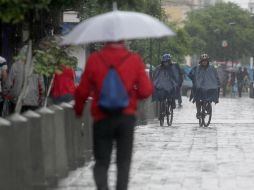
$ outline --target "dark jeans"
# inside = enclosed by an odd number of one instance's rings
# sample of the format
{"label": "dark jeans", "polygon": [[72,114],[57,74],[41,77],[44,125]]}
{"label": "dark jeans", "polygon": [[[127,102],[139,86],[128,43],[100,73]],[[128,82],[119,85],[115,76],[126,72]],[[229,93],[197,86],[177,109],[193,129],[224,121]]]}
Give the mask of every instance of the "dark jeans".
{"label": "dark jeans", "polygon": [[201,110],[201,105],[202,103],[201,102],[197,100],[196,103],[197,114],[200,114]]}
{"label": "dark jeans", "polygon": [[240,82],[238,84],[238,96],[241,97],[242,95],[243,84],[244,83]]}
{"label": "dark jeans", "polygon": [[178,99],[178,105],[179,107],[182,103],[182,99],[181,95]]}
{"label": "dark jeans", "polygon": [[116,141],[117,171],[117,181],[116,190],[127,190],[129,174],[130,167],[132,154],[133,144],[134,128],[136,119],[135,116],[118,115],[94,123],[93,130],[93,148],[95,161],[94,172],[94,177],[97,188],[97,190],[108,190],[108,169],[110,164],[110,160],[113,147],[113,142]]}

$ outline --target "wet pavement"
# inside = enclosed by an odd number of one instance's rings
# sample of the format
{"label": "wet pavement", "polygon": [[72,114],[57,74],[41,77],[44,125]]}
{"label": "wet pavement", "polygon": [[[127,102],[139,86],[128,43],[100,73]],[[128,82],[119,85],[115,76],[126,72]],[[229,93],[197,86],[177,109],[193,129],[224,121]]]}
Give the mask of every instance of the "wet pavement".
{"label": "wet pavement", "polygon": [[[195,109],[195,105],[188,102],[187,98],[183,98],[183,108],[175,110],[173,126],[169,127],[159,127],[159,122],[156,120],[150,122],[149,125],[137,127],[135,137],[135,145],[133,157],[133,162],[131,170],[129,189],[132,190],[254,190],[254,116],[253,112],[254,108],[254,99],[246,98],[221,99],[219,104],[213,106],[213,116],[211,125],[207,128],[199,127],[198,122],[195,118],[196,113]],[[57,190],[95,190],[92,174],[92,169],[93,161],[86,166],[70,173],[69,177],[61,181]],[[114,190],[115,176],[116,171],[114,161],[114,157],[112,157],[112,163],[109,173],[109,181],[111,189]]]}

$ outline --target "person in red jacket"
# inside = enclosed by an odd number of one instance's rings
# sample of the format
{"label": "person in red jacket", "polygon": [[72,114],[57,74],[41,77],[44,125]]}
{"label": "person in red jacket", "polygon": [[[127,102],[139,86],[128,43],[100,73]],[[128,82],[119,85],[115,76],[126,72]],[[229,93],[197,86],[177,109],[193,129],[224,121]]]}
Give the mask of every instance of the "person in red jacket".
{"label": "person in red jacket", "polygon": [[53,85],[51,91],[51,95],[54,104],[59,104],[63,102],[69,102],[73,100],[74,98],[74,94],[76,89],[75,84],[75,72],[73,68],[72,67],[68,67],[63,65],[62,67],[62,71],[60,72],[56,72],[53,81]]}
{"label": "person in red jacket", "polygon": [[[136,119],[135,115],[137,108],[137,101],[149,97],[152,93],[152,84],[145,70],[145,66],[141,58],[138,54],[129,52],[123,42],[109,42],[99,51],[93,53],[89,56],[84,73],[83,73],[80,84],[77,88],[75,94],[75,104],[74,109],[77,116],[81,116],[82,114],[85,103],[88,97],[92,97],[92,102],[91,111],[94,119],[93,130],[93,143],[95,163],[94,170],[94,178],[98,190],[108,190],[107,175],[114,140],[116,142],[117,156],[117,179],[116,190],[126,190],[128,185],[128,179],[132,153],[134,129]],[[129,98],[129,104],[122,112],[116,115],[110,115],[104,112],[99,108],[98,103],[104,79],[110,69],[105,65],[104,60],[108,64],[112,64],[116,69],[127,91]],[[128,57],[122,64],[121,62],[127,55]],[[120,62],[121,65],[117,67]]]}

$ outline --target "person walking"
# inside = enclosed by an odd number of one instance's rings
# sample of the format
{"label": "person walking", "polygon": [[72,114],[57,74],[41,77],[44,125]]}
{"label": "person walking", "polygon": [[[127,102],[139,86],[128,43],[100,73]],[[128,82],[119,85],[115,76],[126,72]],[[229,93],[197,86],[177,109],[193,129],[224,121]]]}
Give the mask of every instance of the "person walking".
{"label": "person walking", "polygon": [[242,93],[244,78],[244,72],[242,68],[243,67],[239,67],[239,69],[237,73],[237,77],[238,91],[238,96],[241,97],[242,97]]}
{"label": "person walking", "polygon": [[26,58],[28,49],[28,45],[24,45],[20,50],[19,53],[16,58],[16,60],[13,64],[10,70],[7,81],[7,92],[8,90],[7,96],[9,97],[10,101],[10,113],[14,112],[17,106],[18,100],[23,89],[25,84],[25,72],[28,72],[27,85],[25,93],[21,101],[21,108],[20,112],[22,113],[28,110],[35,110],[42,106],[44,97],[45,89],[44,80],[43,76],[36,73],[33,70],[25,71],[26,67]]}
{"label": "person walking", "polygon": [[245,92],[248,92],[249,87],[249,83],[250,79],[249,73],[246,67],[244,67],[243,74],[244,78],[243,76],[243,87]]}
{"label": "person walking", "polygon": [[[28,110],[35,110],[42,106],[44,97],[45,89],[44,81],[43,76],[33,72],[29,75],[28,80],[28,84],[26,92],[22,100],[21,114]],[[10,97],[12,105],[10,111],[12,113],[13,113],[17,103],[19,97],[23,87],[25,78],[24,73],[25,65],[25,61],[26,60],[22,59],[13,63],[13,64],[10,71],[7,82],[8,90],[8,96]]]}
{"label": "person walking", "polygon": [[[94,121],[93,128],[93,151],[95,160],[94,173],[94,179],[98,190],[108,190],[108,170],[114,141],[116,145],[117,181],[116,190],[127,190],[130,167],[132,154],[134,129],[136,119],[135,115],[137,107],[137,101],[149,97],[152,93],[152,84],[145,70],[145,66],[139,55],[131,52],[125,47],[124,42],[107,42],[102,49],[91,54],[88,59],[85,70],[82,76],[81,81],[75,92],[75,102],[74,109],[77,116],[81,117],[85,103],[90,95],[92,98],[92,103],[91,110]],[[112,77],[116,79],[118,75],[117,85],[112,88],[107,89],[108,80]],[[103,100],[107,101],[107,94],[112,95],[113,90],[117,98],[113,98],[107,107],[103,104]],[[104,108],[110,109],[117,102],[122,105],[122,109],[117,106],[112,112]],[[121,91],[121,96],[117,93]],[[123,94],[124,98],[121,97]]]}

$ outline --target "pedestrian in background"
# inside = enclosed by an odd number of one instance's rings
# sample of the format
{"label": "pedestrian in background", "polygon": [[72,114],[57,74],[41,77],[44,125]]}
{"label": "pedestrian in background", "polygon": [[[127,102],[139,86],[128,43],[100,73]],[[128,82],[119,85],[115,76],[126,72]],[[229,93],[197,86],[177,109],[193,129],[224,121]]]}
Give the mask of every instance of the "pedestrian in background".
{"label": "pedestrian in background", "polygon": [[[91,111],[94,119],[93,130],[93,149],[95,161],[94,172],[94,178],[98,190],[108,190],[108,170],[114,141],[116,143],[117,173],[117,179],[116,190],[127,190],[133,145],[134,128],[136,119],[135,115],[137,107],[137,101],[149,97],[152,93],[152,85],[145,70],[145,66],[142,60],[138,54],[132,53],[126,49],[124,42],[109,42],[99,51],[91,54],[88,59],[85,70],[82,76],[80,84],[77,89],[75,95],[75,104],[74,108],[77,116],[81,116],[83,111],[84,105],[89,96],[93,98]],[[128,96],[128,102],[125,107],[121,110],[112,114],[102,109],[99,105],[105,81],[110,72],[113,72],[113,68],[119,76]],[[111,104],[118,100],[116,99]]]}
{"label": "pedestrian in background", "polygon": [[242,92],[244,79],[244,72],[242,67],[239,67],[239,70],[237,72],[237,77],[236,75],[237,79],[238,91],[238,96],[241,97],[242,96]]}
{"label": "pedestrian in background", "polygon": [[4,96],[5,96],[7,92],[6,91],[6,82],[8,77],[8,73],[7,72],[8,68],[7,63],[5,58],[0,56],[0,116],[2,116],[3,107],[4,103]]}
{"label": "pedestrian in background", "polygon": [[57,71],[54,76],[52,89],[51,90],[51,95],[54,104],[59,104],[63,102],[69,102],[73,100],[76,87],[75,84],[75,72],[73,68],[69,66],[66,66],[62,65],[62,69],[61,71]]}
{"label": "pedestrian in background", "polygon": [[[20,52],[16,60],[13,64],[9,73],[7,84],[8,90],[8,96],[10,97],[12,104],[11,108],[11,112],[14,112],[15,107],[23,87],[24,86],[25,74],[24,70],[25,70],[26,55],[27,51],[27,46],[24,46],[20,51]],[[32,71],[32,73],[29,73],[28,78],[28,84],[26,92],[22,100],[22,102],[21,113],[22,113],[28,110],[35,110],[42,106],[44,97],[45,89],[44,81],[43,76],[37,74]]]}
{"label": "pedestrian in background", "polygon": [[246,67],[244,67],[243,74],[244,75],[243,80],[243,87],[245,92],[248,92],[250,78],[249,75],[249,73]]}

